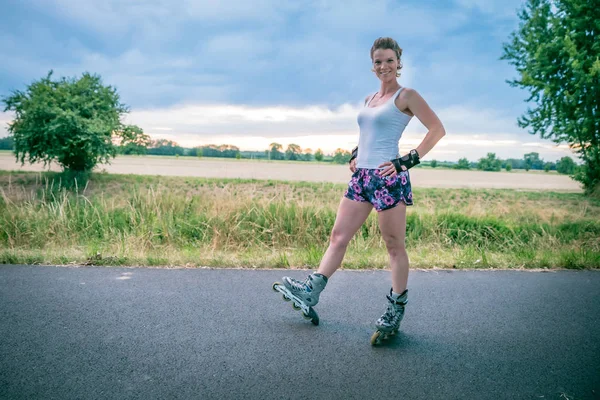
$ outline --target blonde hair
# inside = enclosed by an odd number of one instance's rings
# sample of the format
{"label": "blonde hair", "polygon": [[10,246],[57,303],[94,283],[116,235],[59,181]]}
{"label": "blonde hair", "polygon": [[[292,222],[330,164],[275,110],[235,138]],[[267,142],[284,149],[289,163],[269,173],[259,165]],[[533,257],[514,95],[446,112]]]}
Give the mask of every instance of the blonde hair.
{"label": "blonde hair", "polygon": [[400,77],[400,71],[402,67],[401,57],[402,55],[402,49],[395,40],[389,37],[379,37],[374,43],[372,47],[370,52],[371,60],[373,60],[373,56],[374,52],[378,49],[389,49],[393,50],[396,54],[398,61],[398,66],[396,74],[397,77]]}

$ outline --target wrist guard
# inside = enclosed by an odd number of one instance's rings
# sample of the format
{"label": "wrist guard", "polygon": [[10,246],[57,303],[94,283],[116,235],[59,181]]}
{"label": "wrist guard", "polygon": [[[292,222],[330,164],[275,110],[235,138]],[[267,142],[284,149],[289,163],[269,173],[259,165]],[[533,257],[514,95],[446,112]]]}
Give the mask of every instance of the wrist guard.
{"label": "wrist guard", "polygon": [[349,161],[349,163],[353,161],[352,160],[356,159],[358,154],[358,146],[357,146],[352,150],[351,155],[351,157]]}
{"label": "wrist guard", "polygon": [[419,153],[414,149],[407,154],[397,159],[391,160],[398,174],[402,171],[401,166],[405,166],[407,170],[420,163]]}

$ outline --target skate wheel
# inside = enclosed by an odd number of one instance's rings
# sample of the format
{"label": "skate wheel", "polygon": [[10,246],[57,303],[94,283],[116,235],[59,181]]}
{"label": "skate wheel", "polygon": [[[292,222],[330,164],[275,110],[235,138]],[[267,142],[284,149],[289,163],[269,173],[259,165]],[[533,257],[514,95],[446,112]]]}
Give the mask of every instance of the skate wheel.
{"label": "skate wheel", "polygon": [[282,296],[283,300],[287,302],[291,301],[291,299],[284,294]]}
{"label": "skate wheel", "polygon": [[372,336],[370,342],[373,346],[380,344],[383,339],[383,335],[382,332],[378,331],[376,331]]}
{"label": "skate wheel", "polygon": [[303,318],[307,319],[305,320],[309,320],[316,326],[320,325],[319,324],[319,320],[318,316],[314,311],[307,314],[303,311],[302,314]]}
{"label": "skate wheel", "polygon": [[278,286],[279,286],[282,284],[278,282],[274,282],[272,286],[273,291],[278,292],[277,287]]}
{"label": "skate wheel", "polygon": [[293,306],[294,310],[299,310],[302,308],[299,306],[294,302],[293,304],[292,302],[292,308]]}

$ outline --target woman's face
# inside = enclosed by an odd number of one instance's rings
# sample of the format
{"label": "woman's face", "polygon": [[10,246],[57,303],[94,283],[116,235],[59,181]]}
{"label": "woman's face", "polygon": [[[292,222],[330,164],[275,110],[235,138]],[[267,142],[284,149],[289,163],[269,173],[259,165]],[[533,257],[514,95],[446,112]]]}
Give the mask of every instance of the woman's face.
{"label": "woman's face", "polygon": [[377,77],[383,82],[387,82],[397,79],[396,74],[399,65],[399,61],[394,50],[390,49],[376,49],[373,54],[373,69]]}

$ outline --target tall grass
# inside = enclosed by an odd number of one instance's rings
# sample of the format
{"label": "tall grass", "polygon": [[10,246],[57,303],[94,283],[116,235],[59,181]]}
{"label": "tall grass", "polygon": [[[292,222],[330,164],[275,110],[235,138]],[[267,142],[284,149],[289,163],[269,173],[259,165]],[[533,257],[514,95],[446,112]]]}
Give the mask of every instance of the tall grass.
{"label": "tall grass", "polygon": [[[323,183],[303,183],[97,174],[83,187],[60,181],[60,175],[51,173],[0,173],[0,263],[85,263],[119,265],[161,265],[275,267],[315,267],[319,264],[335,219],[337,206],[346,186]],[[572,193],[524,192],[498,190],[415,189],[415,207],[409,208],[407,219],[407,246],[412,266],[421,267],[492,268],[599,268],[600,262],[600,202]],[[351,243],[344,264],[345,268],[381,268],[387,266],[387,252],[378,230],[376,213],[372,213]]]}

